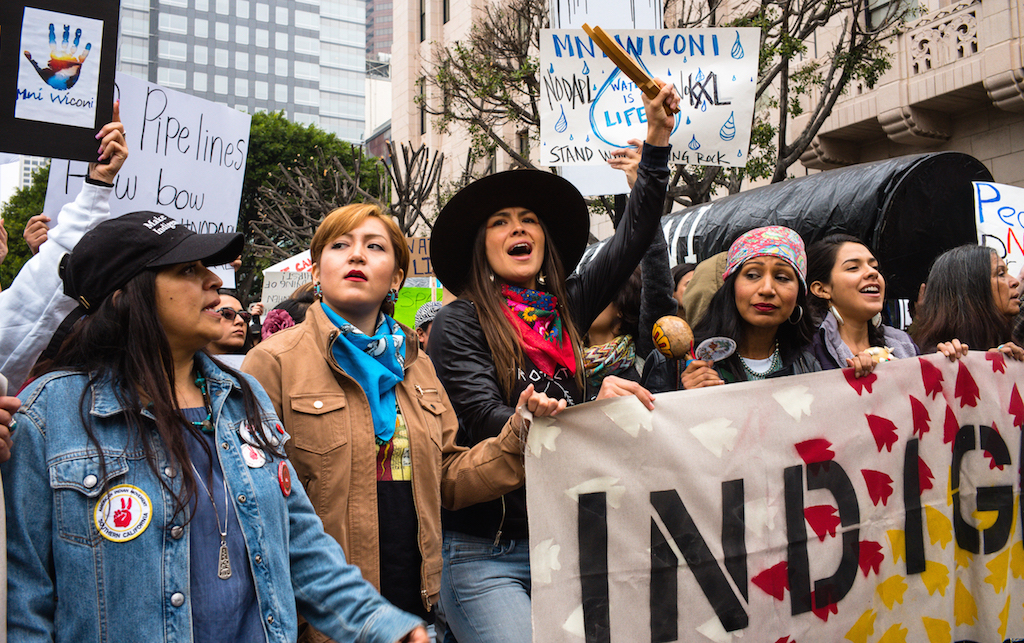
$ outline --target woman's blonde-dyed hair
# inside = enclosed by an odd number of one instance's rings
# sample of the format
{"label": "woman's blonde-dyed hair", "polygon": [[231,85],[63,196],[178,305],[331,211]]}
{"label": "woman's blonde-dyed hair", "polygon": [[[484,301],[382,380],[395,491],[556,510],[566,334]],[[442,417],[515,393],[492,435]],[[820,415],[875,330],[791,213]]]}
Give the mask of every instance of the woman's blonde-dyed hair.
{"label": "woman's blonde-dyed hair", "polygon": [[[393,252],[396,262],[396,269],[400,268],[403,272],[403,278],[399,288],[403,286],[409,273],[410,253],[405,236],[393,218],[382,212],[378,206],[371,204],[350,204],[336,209],[327,215],[318,227],[310,244],[311,261],[318,266],[324,248],[332,241],[360,226],[367,218],[374,217],[383,223],[393,247]],[[384,305],[384,312],[393,316],[394,304]]]}

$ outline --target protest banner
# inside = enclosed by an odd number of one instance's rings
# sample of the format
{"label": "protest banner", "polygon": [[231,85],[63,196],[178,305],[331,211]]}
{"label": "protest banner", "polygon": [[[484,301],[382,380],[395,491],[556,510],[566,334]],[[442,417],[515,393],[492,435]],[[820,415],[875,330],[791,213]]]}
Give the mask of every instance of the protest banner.
{"label": "protest banner", "polygon": [[[758,66],[759,30],[755,28],[717,29],[637,30],[606,29],[649,75],[674,84],[682,102],[672,135],[672,163],[744,167],[748,153]],[[647,125],[640,90],[611,62],[582,30],[546,30],[541,32],[541,163],[545,165],[602,165],[614,150],[626,147],[629,139],[645,139]]]}
{"label": "protest banner", "polygon": [[978,243],[994,249],[1005,261],[1011,274],[1016,276],[1024,265],[1024,221],[1021,217],[1024,212],[1024,188],[989,182],[974,182],[976,223],[978,234]]}
{"label": "protest banner", "polygon": [[[198,233],[233,232],[236,227],[249,138],[250,116],[236,110],[119,73],[116,88],[130,155],[116,178],[111,208],[113,216],[144,210],[166,214]],[[55,222],[61,207],[76,197],[87,173],[87,163],[54,159],[51,164],[44,211]]]}
{"label": "protest banner", "polygon": [[1024,512],[1019,511],[1024,405],[1017,383],[1024,377],[1024,366],[998,353],[972,353],[956,364],[936,355],[881,364],[869,377],[856,379],[850,369],[657,395],[653,413],[631,396],[571,408],[555,418],[534,419],[526,462],[530,533],[534,640],[538,642],[728,641],[787,642],[1003,641],[1024,639]]}
{"label": "protest banner", "polygon": [[35,156],[96,160],[97,145],[94,135],[112,116],[118,27],[119,3],[115,0],[98,0],[89,4],[65,0],[35,0],[29,4],[20,0],[5,0],[0,6],[0,23],[4,36],[0,43],[0,94],[6,98],[0,102],[0,150]]}

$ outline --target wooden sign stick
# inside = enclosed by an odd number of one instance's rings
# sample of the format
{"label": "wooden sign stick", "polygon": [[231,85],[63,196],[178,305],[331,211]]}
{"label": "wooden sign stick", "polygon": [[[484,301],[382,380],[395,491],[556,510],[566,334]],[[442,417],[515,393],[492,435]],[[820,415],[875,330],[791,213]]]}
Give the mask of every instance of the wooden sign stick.
{"label": "wooden sign stick", "polygon": [[[585,23],[582,27],[585,32],[625,75],[640,88],[649,99],[653,100],[659,94],[661,87],[623,48],[620,44],[613,39],[599,26],[591,27]],[[668,105],[663,106],[669,115],[677,113],[679,109],[671,110]]]}

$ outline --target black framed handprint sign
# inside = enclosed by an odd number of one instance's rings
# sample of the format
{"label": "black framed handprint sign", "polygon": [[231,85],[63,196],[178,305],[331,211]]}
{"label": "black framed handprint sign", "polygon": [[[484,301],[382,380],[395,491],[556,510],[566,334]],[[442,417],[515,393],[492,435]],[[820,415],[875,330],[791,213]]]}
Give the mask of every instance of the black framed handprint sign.
{"label": "black framed handprint sign", "polygon": [[4,0],[0,6],[0,137],[0,151],[73,160],[93,161],[97,158],[95,133],[112,118],[119,10],[119,0],[27,0]]}

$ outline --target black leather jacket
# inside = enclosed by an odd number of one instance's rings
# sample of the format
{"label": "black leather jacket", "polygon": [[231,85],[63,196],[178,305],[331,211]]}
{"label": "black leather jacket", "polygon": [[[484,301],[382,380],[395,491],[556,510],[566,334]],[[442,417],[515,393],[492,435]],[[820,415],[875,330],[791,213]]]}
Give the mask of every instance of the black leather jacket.
{"label": "black leather jacket", "polygon": [[[564,399],[572,405],[588,399],[565,368],[551,377],[544,375],[527,359],[520,367],[515,390],[510,398],[502,392],[488,345],[473,304],[465,300],[459,300],[439,310],[431,329],[430,354],[439,378],[447,391],[460,421],[458,443],[467,447],[498,434],[514,411],[512,404],[530,383],[552,397]],[[579,334],[585,333],[597,316],[610,302],[640,261],[658,228],[667,186],[670,147],[656,147],[645,144],[635,184],[622,220],[612,239],[583,270],[567,279],[567,305]],[[525,486],[490,501],[453,511],[442,511],[442,524],[445,529],[487,538],[514,539],[528,537]]]}

